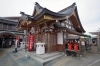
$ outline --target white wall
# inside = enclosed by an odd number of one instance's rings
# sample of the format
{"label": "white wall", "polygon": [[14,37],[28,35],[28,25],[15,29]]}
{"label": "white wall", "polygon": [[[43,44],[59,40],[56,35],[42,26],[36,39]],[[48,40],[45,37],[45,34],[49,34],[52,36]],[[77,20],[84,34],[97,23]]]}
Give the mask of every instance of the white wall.
{"label": "white wall", "polygon": [[57,33],[57,44],[63,44],[63,34],[64,33],[61,32]]}

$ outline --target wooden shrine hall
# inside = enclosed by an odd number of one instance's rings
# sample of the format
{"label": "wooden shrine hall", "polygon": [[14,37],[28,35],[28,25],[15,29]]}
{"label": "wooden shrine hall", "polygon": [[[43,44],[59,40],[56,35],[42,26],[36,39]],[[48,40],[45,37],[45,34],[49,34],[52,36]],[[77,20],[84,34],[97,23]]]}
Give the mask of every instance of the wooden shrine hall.
{"label": "wooden shrine hall", "polygon": [[51,53],[49,52],[62,51],[64,50],[65,39],[69,36],[75,36],[75,35],[79,36],[83,36],[85,32],[84,28],[83,28],[79,18],[76,4],[74,3],[68,7],[57,12],[54,12],[48,9],[41,6],[36,2],[34,8],[33,14],[31,15],[25,14],[24,12],[20,12],[21,16],[22,15],[20,19],[19,20],[18,27],[17,25],[19,31],[20,30],[27,30],[29,34],[32,28],[34,28],[34,33],[33,33],[35,41],[34,39],[34,51],[36,47],[35,43],[40,42],[44,42],[45,44],[45,46],[46,52]]}

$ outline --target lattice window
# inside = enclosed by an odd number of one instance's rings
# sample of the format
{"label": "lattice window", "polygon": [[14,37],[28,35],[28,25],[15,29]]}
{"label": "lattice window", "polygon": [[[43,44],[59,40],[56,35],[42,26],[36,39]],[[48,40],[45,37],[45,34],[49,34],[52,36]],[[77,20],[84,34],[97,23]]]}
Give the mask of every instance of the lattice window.
{"label": "lattice window", "polygon": [[70,29],[75,30],[73,27],[73,22],[72,24],[71,20],[65,20],[66,26],[66,27]]}
{"label": "lattice window", "polygon": [[3,24],[3,29],[7,30],[8,25],[7,24]]}
{"label": "lattice window", "polygon": [[3,27],[3,24],[1,22],[0,24],[0,29],[4,28]]}
{"label": "lattice window", "polygon": [[17,30],[16,26],[12,25],[12,30]]}
{"label": "lattice window", "polygon": [[12,25],[8,25],[8,30],[12,30]]}

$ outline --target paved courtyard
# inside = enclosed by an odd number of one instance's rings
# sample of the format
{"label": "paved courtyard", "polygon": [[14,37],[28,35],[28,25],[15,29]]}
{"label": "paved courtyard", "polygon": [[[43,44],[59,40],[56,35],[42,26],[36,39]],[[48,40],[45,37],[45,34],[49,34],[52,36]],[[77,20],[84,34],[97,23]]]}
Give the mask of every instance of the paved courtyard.
{"label": "paved courtyard", "polygon": [[[100,54],[89,54],[91,53],[87,54],[87,57],[75,58],[77,57],[66,56],[59,58],[46,64],[45,66],[100,66]],[[31,58],[25,58],[25,56],[19,53],[20,51],[17,53],[13,53],[13,49],[15,48],[11,48],[7,49],[0,49],[0,66],[40,66],[39,63],[38,63],[30,57]]]}
{"label": "paved courtyard", "polygon": [[13,53],[13,50],[11,49],[2,49],[4,50],[0,50],[0,66],[39,66],[35,64],[37,64],[38,63],[34,63],[36,62],[30,58],[24,58],[26,57],[18,53]]}

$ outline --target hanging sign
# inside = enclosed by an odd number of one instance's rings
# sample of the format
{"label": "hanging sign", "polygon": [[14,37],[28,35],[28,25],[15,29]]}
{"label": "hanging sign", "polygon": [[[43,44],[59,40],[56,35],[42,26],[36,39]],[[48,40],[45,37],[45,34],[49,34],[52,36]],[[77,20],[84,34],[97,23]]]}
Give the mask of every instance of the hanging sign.
{"label": "hanging sign", "polygon": [[34,45],[33,44],[34,40],[34,36],[33,35],[29,35],[28,42],[28,49],[29,51],[32,50]]}

